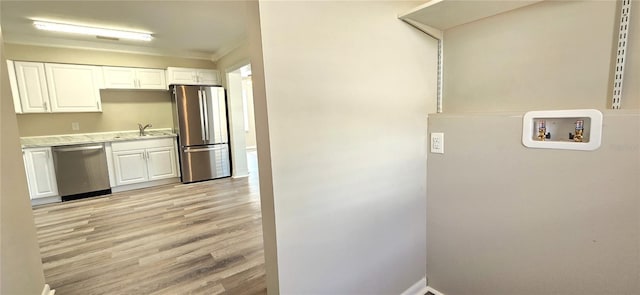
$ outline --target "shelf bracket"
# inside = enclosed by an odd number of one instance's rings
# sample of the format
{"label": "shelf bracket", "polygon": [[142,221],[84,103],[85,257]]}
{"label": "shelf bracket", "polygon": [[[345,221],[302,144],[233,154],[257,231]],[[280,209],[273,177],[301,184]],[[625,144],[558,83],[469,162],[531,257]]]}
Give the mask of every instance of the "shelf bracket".
{"label": "shelf bracket", "polygon": [[616,57],[613,86],[612,109],[620,109],[621,105],[625,60],[627,48],[627,43],[629,31],[631,4],[632,0],[622,0],[621,7],[620,21],[618,33],[618,39]]}
{"label": "shelf bracket", "polygon": [[442,99],[443,85],[443,35],[444,35],[443,31],[434,28],[408,18],[400,18],[401,20],[438,41],[437,73],[436,99],[437,113],[442,113],[442,107],[443,103]]}

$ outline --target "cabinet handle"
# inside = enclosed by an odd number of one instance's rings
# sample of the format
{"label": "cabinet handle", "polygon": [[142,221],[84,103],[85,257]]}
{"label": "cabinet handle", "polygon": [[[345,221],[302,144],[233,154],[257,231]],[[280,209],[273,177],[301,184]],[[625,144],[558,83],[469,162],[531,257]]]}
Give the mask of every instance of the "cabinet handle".
{"label": "cabinet handle", "polygon": [[100,108],[99,101],[96,101],[96,104],[97,108]]}
{"label": "cabinet handle", "polygon": [[48,107],[47,102],[43,102],[43,106],[45,111],[49,110],[48,109]]}

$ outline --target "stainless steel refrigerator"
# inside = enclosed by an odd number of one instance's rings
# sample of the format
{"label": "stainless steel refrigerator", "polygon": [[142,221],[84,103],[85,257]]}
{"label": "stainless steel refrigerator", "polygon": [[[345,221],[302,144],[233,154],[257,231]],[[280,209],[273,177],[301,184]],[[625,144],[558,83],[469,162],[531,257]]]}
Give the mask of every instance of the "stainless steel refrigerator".
{"label": "stainless steel refrigerator", "polygon": [[180,160],[182,182],[187,183],[231,176],[229,149],[227,111],[224,87],[213,86],[170,85],[170,91],[172,98],[174,121],[174,129],[178,136],[178,144]]}

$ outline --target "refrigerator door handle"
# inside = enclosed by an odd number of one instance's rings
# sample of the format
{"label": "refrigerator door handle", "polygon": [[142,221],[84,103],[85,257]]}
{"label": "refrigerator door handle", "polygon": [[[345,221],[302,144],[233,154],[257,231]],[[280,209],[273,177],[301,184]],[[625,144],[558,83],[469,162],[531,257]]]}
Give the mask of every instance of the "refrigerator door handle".
{"label": "refrigerator door handle", "polygon": [[202,90],[198,90],[199,107],[200,117],[201,137],[204,142],[206,139],[205,129],[204,122],[206,114],[202,111],[204,111],[203,107],[204,103],[203,101],[204,101],[203,97]]}
{"label": "refrigerator door handle", "polygon": [[203,98],[204,106],[203,105],[204,111],[204,133],[205,137],[204,140],[207,141],[210,139],[209,128],[209,116],[208,99],[207,94],[205,90],[202,90],[202,94]]}
{"label": "refrigerator door handle", "polygon": [[199,152],[212,151],[221,150],[225,148],[221,146],[220,147],[216,146],[216,147],[197,148],[184,148],[184,152],[186,153],[193,152]]}

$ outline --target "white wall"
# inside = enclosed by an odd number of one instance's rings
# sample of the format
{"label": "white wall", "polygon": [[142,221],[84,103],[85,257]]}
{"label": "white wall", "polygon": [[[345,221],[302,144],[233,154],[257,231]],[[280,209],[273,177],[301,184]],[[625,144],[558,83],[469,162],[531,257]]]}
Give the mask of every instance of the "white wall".
{"label": "white wall", "polygon": [[33,295],[41,293],[45,283],[40,253],[36,235],[36,231],[27,188],[26,174],[24,168],[19,141],[17,122],[10,90],[5,57],[0,33],[0,91],[0,128],[1,132],[0,143],[0,173],[1,177],[0,192],[0,293],[9,295],[18,294]]}
{"label": "white wall", "polygon": [[[266,259],[276,259],[280,294],[399,294],[425,275],[426,114],[435,110],[435,93],[437,42],[397,19],[397,15],[419,4],[394,1],[372,2],[261,2],[259,9],[260,34],[252,34],[252,59],[263,215],[269,214],[263,207],[273,204],[275,213],[267,222],[275,220],[276,240],[265,243],[267,248],[277,245],[277,255],[266,248]],[[256,57],[264,59],[264,64],[256,62]],[[270,293],[279,291],[271,285]]]}
{"label": "white wall", "polygon": [[236,48],[224,56],[217,60],[216,64],[223,77],[223,86],[228,87],[226,79],[226,75],[224,75],[226,71],[230,71],[237,70],[239,67],[250,63],[249,46],[248,40],[242,43]]}
{"label": "white wall", "polygon": [[[606,109],[610,95],[612,56],[617,21],[616,15],[617,7],[615,1],[545,1],[527,7],[453,28],[444,32],[444,95],[443,108],[444,112],[522,111],[548,109],[589,108]],[[635,22],[640,21],[636,14]]]}
{"label": "white wall", "polygon": [[260,17],[260,9],[258,0],[247,3],[248,48],[252,66],[252,70],[255,112],[256,128],[257,141],[260,142],[260,147],[257,151],[260,188],[261,208],[262,219],[266,282],[268,294],[279,294],[278,262],[275,218],[276,218],[272,170],[271,152],[269,123],[266,96],[266,88]]}

